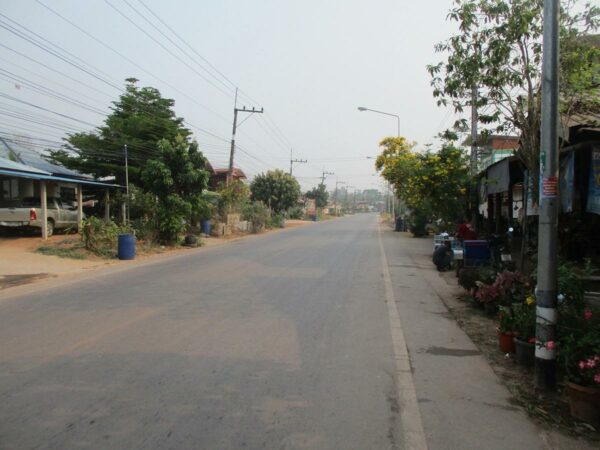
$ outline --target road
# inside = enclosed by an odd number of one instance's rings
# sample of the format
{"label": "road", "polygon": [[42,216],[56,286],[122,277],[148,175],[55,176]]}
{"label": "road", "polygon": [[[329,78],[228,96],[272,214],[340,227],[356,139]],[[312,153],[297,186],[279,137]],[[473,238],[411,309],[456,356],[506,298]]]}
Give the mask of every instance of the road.
{"label": "road", "polygon": [[0,448],[346,448],[395,448],[401,440],[394,376],[393,350],[381,275],[380,255],[375,215],[363,215],[250,238],[222,247],[202,250],[140,267],[0,302]]}
{"label": "road", "polygon": [[428,261],[430,241],[401,237],[384,226],[380,231],[375,214],[363,214],[248,238],[223,246],[204,249],[123,269],[102,271],[90,278],[16,296],[0,296],[0,449],[91,449],[388,449],[549,448],[540,444],[537,428],[510,401],[510,397],[477,349],[455,323],[440,300],[445,284]]}

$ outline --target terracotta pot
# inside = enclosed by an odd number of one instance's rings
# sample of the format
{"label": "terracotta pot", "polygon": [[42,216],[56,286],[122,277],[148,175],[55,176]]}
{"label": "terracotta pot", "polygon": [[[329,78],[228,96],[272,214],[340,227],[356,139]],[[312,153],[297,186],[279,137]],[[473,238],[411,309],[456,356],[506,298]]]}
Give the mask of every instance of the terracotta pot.
{"label": "terracotta pot", "polygon": [[515,353],[516,347],[515,348],[514,335],[512,332],[502,332],[498,330],[499,345],[500,349],[503,353]]}
{"label": "terracotta pot", "polygon": [[600,388],[584,386],[579,385],[571,382],[567,382],[570,409],[572,417],[590,424],[596,427],[600,427]]}
{"label": "terracotta pot", "polygon": [[514,338],[516,348],[515,357],[517,363],[526,367],[532,367],[535,363],[535,344]]}

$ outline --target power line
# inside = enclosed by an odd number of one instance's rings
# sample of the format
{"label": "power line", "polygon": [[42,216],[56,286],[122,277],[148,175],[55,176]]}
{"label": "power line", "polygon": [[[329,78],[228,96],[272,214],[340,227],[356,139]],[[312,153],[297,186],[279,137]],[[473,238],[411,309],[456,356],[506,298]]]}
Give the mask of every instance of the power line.
{"label": "power line", "polygon": [[22,85],[29,87],[35,91],[48,96],[73,105],[100,115],[105,116],[106,112],[60,93],[52,89],[43,86],[33,81],[23,77],[21,77],[7,70],[0,68],[0,74],[6,74],[4,79],[12,80]]}
{"label": "power line", "polygon": [[[10,32],[24,40],[54,56],[74,67],[80,70],[115,89],[120,90],[120,87],[105,79],[83,66],[72,61],[60,54],[56,51],[43,44],[11,26],[5,22],[0,20],[0,27]],[[4,15],[0,12],[0,16],[4,17],[35,36],[40,36],[33,32]],[[55,44],[51,44],[67,55],[69,55],[75,59],[80,59]],[[93,69],[99,72],[95,67],[89,66]],[[40,38],[48,42],[45,38]]]}
{"label": "power line", "polygon": [[184,91],[172,84],[149,71],[125,55],[103,41],[91,34],[81,27],[55,10],[39,0],[34,0],[39,4],[84,34],[91,39],[131,64],[140,70],[179,93],[197,105],[225,121],[229,120],[207,106],[199,102]]}
{"label": "power line", "polygon": [[115,6],[108,0],[104,0],[107,4],[126,20],[134,26],[162,48],[168,53],[179,61],[216,89],[230,98],[231,93],[225,91],[208,79],[189,64],[182,58],[175,54],[162,43],[154,37],[141,27],[134,21]]}

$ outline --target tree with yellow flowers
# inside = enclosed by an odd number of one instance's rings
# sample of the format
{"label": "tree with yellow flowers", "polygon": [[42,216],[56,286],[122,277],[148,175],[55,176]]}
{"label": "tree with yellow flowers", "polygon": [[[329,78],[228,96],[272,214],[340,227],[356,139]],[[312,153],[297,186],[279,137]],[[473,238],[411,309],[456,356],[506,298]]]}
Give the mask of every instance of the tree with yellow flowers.
{"label": "tree with yellow flowers", "polygon": [[440,219],[449,225],[465,213],[467,201],[467,189],[469,182],[469,170],[468,159],[464,152],[450,143],[445,143],[436,153],[430,150],[424,151],[415,150],[415,143],[408,142],[404,137],[393,138],[384,138],[380,143],[382,150],[376,161],[376,169],[381,172],[382,176],[394,186],[395,195],[410,209],[413,233],[417,236],[425,232],[425,223]]}

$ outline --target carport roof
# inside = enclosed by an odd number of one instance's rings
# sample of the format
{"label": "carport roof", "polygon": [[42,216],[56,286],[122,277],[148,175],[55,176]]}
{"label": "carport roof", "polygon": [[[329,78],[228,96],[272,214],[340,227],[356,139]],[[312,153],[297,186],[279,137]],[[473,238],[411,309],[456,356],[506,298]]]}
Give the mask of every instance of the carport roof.
{"label": "carport roof", "polygon": [[115,188],[121,187],[120,185],[107,183],[85,179],[72,178],[68,177],[55,176],[48,172],[0,157],[0,175],[22,178],[41,180],[56,181],[77,184]]}

